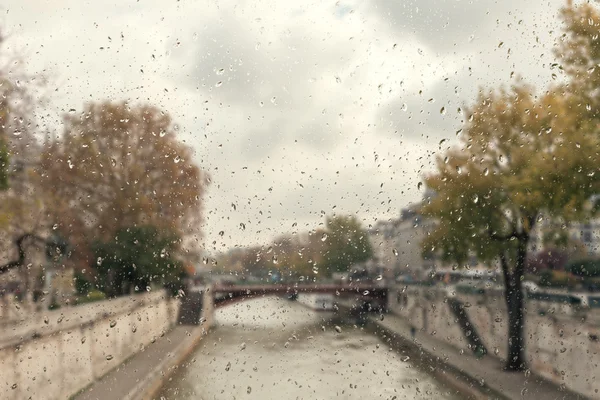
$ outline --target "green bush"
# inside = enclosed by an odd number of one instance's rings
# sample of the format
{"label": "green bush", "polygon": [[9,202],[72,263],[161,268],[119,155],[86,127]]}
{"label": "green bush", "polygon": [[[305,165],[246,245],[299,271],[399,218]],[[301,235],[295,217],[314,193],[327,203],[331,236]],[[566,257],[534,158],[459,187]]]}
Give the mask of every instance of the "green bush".
{"label": "green bush", "polygon": [[574,275],[587,278],[600,276],[600,260],[578,260],[569,263],[566,268],[566,270]]}
{"label": "green bush", "polygon": [[92,287],[92,285],[90,281],[86,279],[85,275],[79,271],[75,273],[74,282],[75,288],[78,295],[83,296],[87,295],[90,291]]}
{"label": "green bush", "polygon": [[106,295],[105,293],[101,291],[96,289],[92,289],[86,294],[88,295],[79,296],[76,301],[77,305],[99,301],[106,299]]}

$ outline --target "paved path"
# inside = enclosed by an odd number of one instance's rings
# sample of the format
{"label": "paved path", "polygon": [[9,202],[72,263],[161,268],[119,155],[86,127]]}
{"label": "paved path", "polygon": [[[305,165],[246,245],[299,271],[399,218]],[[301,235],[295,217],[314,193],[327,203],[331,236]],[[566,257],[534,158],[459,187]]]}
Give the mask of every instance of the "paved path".
{"label": "paved path", "polygon": [[177,367],[193,350],[205,332],[204,328],[200,326],[176,326],[176,327],[135,355],[84,390],[73,398],[77,400],[99,400],[112,399],[133,400],[150,398],[162,385],[166,373]]}
{"label": "paved path", "polygon": [[[502,397],[510,399],[542,399],[546,400],[559,399],[587,399],[582,395],[578,395],[532,374],[512,372],[503,372],[502,367],[502,362],[494,356],[488,356],[478,359],[471,353],[464,352],[462,355],[457,348],[435,338],[424,332],[416,332],[414,340],[411,336],[409,324],[405,319],[393,314],[387,314],[383,321],[377,318],[370,319],[388,332],[393,332],[400,340],[413,341],[417,344],[423,353],[430,353],[432,360],[439,359],[440,364],[445,363],[455,367],[458,372],[472,378],[473,383],[481,385],[482,383],[494,393],[491,397]],[[498,396],[501,392],[502,396]]]}

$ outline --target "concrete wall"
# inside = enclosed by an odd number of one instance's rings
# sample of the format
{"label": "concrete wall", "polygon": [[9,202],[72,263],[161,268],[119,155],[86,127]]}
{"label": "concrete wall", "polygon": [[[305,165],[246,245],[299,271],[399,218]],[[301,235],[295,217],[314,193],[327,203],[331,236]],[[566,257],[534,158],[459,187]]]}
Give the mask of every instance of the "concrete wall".
{"label": "concrete wall", "polygon": [[54,399],[68,398],[120,364],[129,357],[170,329],[176,323],[179,301],[168,297],[161,291],[94,303],[48,312],[39,316],[33,316],[20,326],[0,334],[0,373],[2,377],[0,389],[0,399],[21,399],[25,398]]}
{"label": "concrete wall", "polygon": [[[535,301],[528,301],[526,311],[526,352],[530,369],[539,375],[587,396],[600,399],[600,325],[589,315],[566,304],[551,304]],[[442,289],[398,286],[389,295],[389,310],[407,319],[414,326],[464,351],[471,351],[457,322],[446,301],[447,293]],[[457,298],[462,302],[472,323],[491,356],[505,359],[507,352],[507,319],[506,308],[501,291],[484,294],[456,294]],[[593,310],[587,313],[598,312]]]}

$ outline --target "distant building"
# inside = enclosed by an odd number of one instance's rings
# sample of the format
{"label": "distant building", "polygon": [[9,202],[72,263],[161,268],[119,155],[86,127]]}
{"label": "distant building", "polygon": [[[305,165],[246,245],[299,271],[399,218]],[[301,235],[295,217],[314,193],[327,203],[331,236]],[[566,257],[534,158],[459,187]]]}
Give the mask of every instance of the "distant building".
{"label": "distant building", "polygon": [[369,237],[374,253],[374,262],[391,275],[409,274],[417,278],[423,277],[426,271],[434,267],[434,259],[423,259],[422,242],[425,238],[435,227],[435,222],[420,215],[418,211],[420,204],[416,204],[401,210],[400,218],[383,221],[379,221],[369,229]]}

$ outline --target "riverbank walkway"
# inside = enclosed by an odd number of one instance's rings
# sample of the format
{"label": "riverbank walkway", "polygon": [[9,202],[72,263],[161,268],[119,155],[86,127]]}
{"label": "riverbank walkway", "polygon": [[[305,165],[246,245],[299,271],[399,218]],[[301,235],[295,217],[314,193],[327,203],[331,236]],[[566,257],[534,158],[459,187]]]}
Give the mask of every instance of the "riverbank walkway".
{"label": "riverbank walkway", "polygon": [[445,364],[452,367],[462,375],[467,376],[474,386],[479,384],[481,388],[486,388],[496,395],[491,397],[514,399],[533,399],[556,400],[587,399],[587,397],[575,393],[533,374],[527,374],[523,372],[506,372],[502,370],[503,362],[494,356],[485,356],[479,359],[471,353],[464,352],[461,354],[460,350],[443,341],[434,338],[425,332],[417,331],[413,338],[411,334],[411,327],[405,319],[391,313],[385,315],[383,320],[376,317],[371,317],[371,322],[384,329],[388,336],[395,338],[406,343],[413,342],[432,361],[439,361],[438,368]]}
{"label": "riverbank walkway", "polygon": [[139,400],[152,399],[173,370],[177,368],[190,354],[207,331],[203,326],[187,326],[179,325],[174,328],[141,351],[73,397],[74,400],[101,400],[108,399]]}

